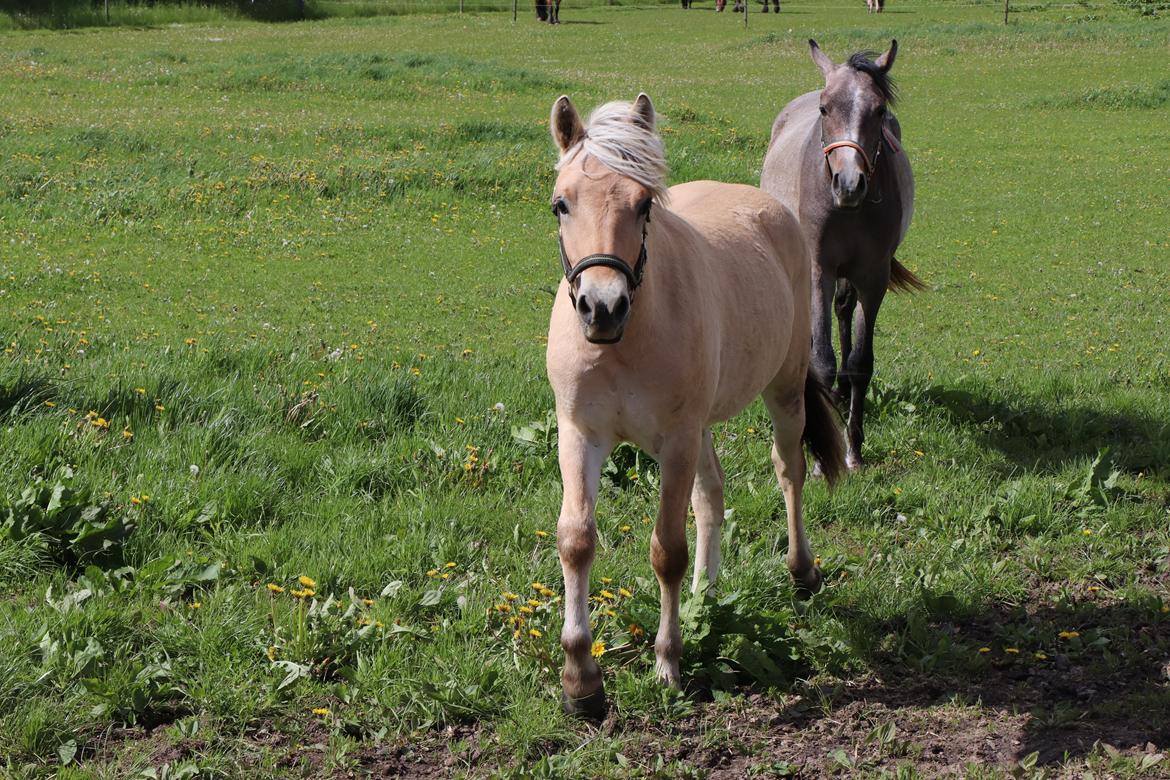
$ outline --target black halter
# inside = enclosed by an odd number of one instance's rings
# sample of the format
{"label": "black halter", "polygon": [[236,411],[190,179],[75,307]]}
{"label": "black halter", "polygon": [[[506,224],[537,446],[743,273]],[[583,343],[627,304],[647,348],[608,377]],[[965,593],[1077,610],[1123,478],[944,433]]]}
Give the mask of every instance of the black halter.
{"label": "black halter", "polygon": [[616,255],[602,253],[589,255],[579,261],[575,266],[570,263],[563,241],[563,237],[558,228],[558,240],[564,275],[568,283],[569,296],[575,307],[576,301],[574,283],[585,270],[599,266],[607,267],[622,273],[627,280],[631,305],[635,292],[641,285],[647,260],[646,238],[647,226],[650,220],[650,212],[648,207],[643,226],[641,247],[637,261],[632,267]]}

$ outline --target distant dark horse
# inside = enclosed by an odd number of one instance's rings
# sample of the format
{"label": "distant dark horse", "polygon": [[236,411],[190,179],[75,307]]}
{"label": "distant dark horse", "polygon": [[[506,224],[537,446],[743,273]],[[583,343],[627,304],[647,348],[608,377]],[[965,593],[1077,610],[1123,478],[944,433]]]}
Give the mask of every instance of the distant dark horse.
{"label": "distant dark horse", "polygon": [[[914,199],[914,184],[909,161],[901,147],[900,125],[888,108],[894,101],[894,87],[888,75],[896,57],[897,42],[875,60],[868,54],[854,54],[844,64],[835,64],[810,40],[812,58],[825,76],[825,89],[805,94],[788,103],[774,123],[760,185],[797,215],[813,255],[811,317],[814,366],[828,386],[837,380],[840,396],[849,403],[846,464],[852,471],[861,467],[864,399],[873,373],[873,327],[886,290],[923,289],[925,285],[893,257],[910,226]],[[836,306],[841,352],[841,368],[838,373],[832,342],[831,310]]]}
{"label": "distant dark horse", "polygon": [[884,9],[884,4],[885,0],[866,0],[867,10],[872,13],[874,12],[881,13]]}
{"label": "distant dark horse", "polygon": [[546,21],[552,24],[559,24],[559,10],[560,0],[535,0],[535,7],[537,18],[541,21]]}

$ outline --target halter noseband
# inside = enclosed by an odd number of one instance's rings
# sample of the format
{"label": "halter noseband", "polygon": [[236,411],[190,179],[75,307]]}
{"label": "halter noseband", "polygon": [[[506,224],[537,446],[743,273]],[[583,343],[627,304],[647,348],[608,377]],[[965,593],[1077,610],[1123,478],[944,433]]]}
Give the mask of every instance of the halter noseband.
{"label": "halter noseband", "polygon": [[839,140],[823,145],[823,152],[825,156],[827,166],[832,170],[828,163],[828,157],[831,152],[839,148],[849,148],[854,150],[859,153],[865,165],[865,172],[867,176],[872,176],[881,152],[881,141],[880,139],[872,161],[869,155],[859,143],[851,140]]}
{"label": "halter noseband", "polygon": [[564,275],[568,283],[568,292],[572,302],[576,307],[576,295],[574,289],[574,284],[580,275],[589,268],[601,266],[615,270],[623,274],[627,280],[631,305],[635,292],[641,285],[647,260],[646,238],[647,226],[650,221],[650,212],[648,207],[642,231],[642,241],[638,258],[632,268],[617,255],[603,253],[591,254],[581,259],[575,266],[570,263],[563,241],[563,236],[558,228],[558,240]]}

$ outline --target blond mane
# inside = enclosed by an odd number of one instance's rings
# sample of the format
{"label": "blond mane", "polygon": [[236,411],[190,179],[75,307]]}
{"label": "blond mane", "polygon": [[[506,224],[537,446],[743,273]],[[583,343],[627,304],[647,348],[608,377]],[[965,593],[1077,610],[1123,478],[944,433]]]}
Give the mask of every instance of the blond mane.
{"label": "blond mane", "polygon": [[612,101],[596,108],[590,115],[586,125],[584,138],[564,153],[556,165],[558,171],[580,154],[591,156],[602,165],[619,174],[635,180],[650,190],[657,201],[663,204],[667,199],[666,177],[668,172],[663,142],[655,130],[637,119],[631,101]]}

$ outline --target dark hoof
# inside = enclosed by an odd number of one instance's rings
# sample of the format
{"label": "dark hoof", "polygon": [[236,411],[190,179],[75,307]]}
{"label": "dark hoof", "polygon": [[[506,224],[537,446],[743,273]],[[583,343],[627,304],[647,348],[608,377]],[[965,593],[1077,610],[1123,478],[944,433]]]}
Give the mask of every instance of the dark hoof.
{"label": "dark hoof", "polygon": [[814,566],[810,572],[802,576],[795,577],[796,585],[796,594],[799,600],[807,600],[821,590],[824,580],[823,575],[819,567]]}
{"label": "dark hoof", "polygon": [[568,715],[599,722],[605,718],[608,709],[603,687],[593,693],[582,698],[572,698],[562,692],[562,703],[563,711]]}

